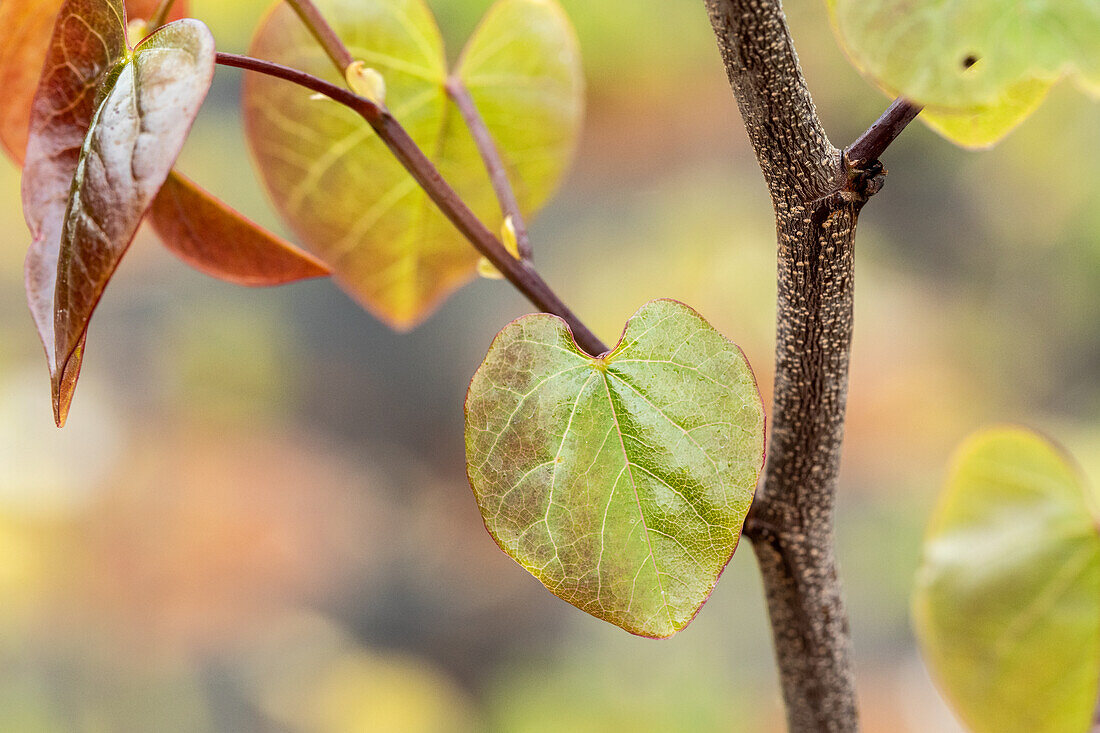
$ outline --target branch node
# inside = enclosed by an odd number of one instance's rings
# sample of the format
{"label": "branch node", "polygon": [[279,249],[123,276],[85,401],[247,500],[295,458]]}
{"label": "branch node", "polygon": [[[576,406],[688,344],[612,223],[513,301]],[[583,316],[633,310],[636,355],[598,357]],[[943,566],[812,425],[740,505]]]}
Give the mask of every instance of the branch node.
{"label": "branch node", "polygon": [[884,186],[888,172],[881,162],[876,159],[868,164],[860,163],[853,163],[846,154],[844,158],[845,174],[844,188],[840,193],[847,203],[865,204],[870,198],[882,190]]}

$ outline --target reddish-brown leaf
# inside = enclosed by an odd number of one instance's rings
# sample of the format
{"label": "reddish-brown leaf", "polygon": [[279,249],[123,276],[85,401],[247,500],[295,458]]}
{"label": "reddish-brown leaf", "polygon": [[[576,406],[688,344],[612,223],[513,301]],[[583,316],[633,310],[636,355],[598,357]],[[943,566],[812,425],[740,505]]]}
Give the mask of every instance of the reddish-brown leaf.
{"label": "reddish-brown leaf", "polygon": [[[84,138],[95,110],[95,95],[101,81],[125,50],[125,28],[100,0],[68,0],[59,14],[47,51],[47,61],[34,99],[22,186],[23,210],[33,239],[26,258],[25,283],[29,305],[45,349],[51,375],[55,421],[63,425],[82,361],[83,343],[65,360],[67,369],[58,370],[54,329],[54,301],[61,236],[71,183],[76,171]],[[97,36],[90,33],[93,27],[100,29]],[[71,48],[74,63],[67,63]]]}
{"label": "reddish-brown leaf", "polygon": [[[57,15],[63,0],[3,0],[0,4],[0,27],[4,33],[4,42],[0,47],[0,87],[3,91],[4,104],[0,106],[0,144],[17,164],[23,164],[27,142],[31,108]],[[130,18],[150,18],[159,4],[159,0],[129,0],[125,5]],[[185,17],[187,10],[187,0],[177,0],[169,17],[174,20]]]}
{"label": "reddish-brown leaf", "polygon": [[[258,226],[197,186],[173,174],[169,179],[171,190],[169,198],[155,203],[152,213],[153,226],[165,246],[194,268],[211,276],[239,284],[254,286],[276,285],[329,274],[319,261]],[[63,0],[3,0],[0,4],[0,28],[5,29],[5,42],[0,48],[0,89],[4,90],[5,103],[0,106],[0,145],[17,164],[24,164],[32,105],[57,16]],[[148,18],[155,12],[160,0],[128,0],[125,4],[128,18]],[[176,0],[170,17],[177,20],[187,14],[187,0]],[[81,133],[86,130],[86,118]]]}
{"label": "reddish-brown leaf", "polygon": [[55,420],[63,425],[80,366],[88,323],[109,281],[175,161],[211,83],[214,70],[214,41],[205,25],[195,20],[181,20],[160,29],[129,52],[125,40],[126,18],[121,0],[66,0],[60,9],[33,107],[23,182],[24,212],[33,237],[26,265],[28,297],[50,364]]}
{"label": "reddish-brown leaf", "polygon": [[167,248],[192,267],[213,277],[244,286],[271,286],[327,275],[331,272],[322,262],[255,224],[207,193],[179,173],[173,172],[165,182],[150,211],[150,221]]}

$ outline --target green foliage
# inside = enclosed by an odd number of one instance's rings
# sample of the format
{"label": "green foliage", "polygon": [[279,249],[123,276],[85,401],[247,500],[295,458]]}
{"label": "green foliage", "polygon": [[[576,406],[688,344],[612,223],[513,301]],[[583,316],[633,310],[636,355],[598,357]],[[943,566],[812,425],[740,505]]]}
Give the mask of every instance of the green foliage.
{"label": "green foliage", "polygon": [[[473,278],[479,256],[357,114],[279,80],[253,75],[246,79],[244,102],[249,138],[265,182],[281,214],[300,238],[334,269],[336,279],[364,306],[399,330],[419,324],[450,292]],[[572,156],[583,113],[580,53],[568,19],[553,0],[501,0],[491,9],[467,45],[453,74],[465,83],[497,145],[524,214],[536,211],[553,194]],[[354,55],[382,74],[387,88],[386,104],[465,202],[494,231],[498,231],[503,217],[473,139],[445,89],[449,73],[439,28],[423,0],[326,0],[317,4]],[[343,84],[341,77],[288,6],[277,5],[258,32],[251,53]]]}
{"label": "green foliage", "polygon": [[929,107],[921,117],[948,138],[969,148],[993,145],[1034,111],[1054,83],[1064,76],[1072,77],[1085,92],[1100,96],[1100,10],[1089,0],[1026,3],[1015,0],[973,0],[969,2],[936,2],[929,0],[827,0],[836,30],[853,63],[891,95],[901,95]]}
{"label": "green foliage", "polygon": [[471,383],[466,406],[467,471],[488,529],[503,549],[563,600],[638,635],[668,637],[686,626],[703,604],[735,550],[763,462],[764,412],[754,377],[741,351],[691,309],[674,301],[660,300],[647,303],[629,320],[617,347],[605,356],[592,357],[579,350],[562,320],[544,314],[521,318],[501,331]]}
{"label": "green foliage", "polygon": [[928,534],[914,601],[915,626],[931,669],[962,719],[977,733],[1086,733],[1094,717],[1100,680],[1100,511],[1069,458],[1040,436],[1018,428],[999,428],[972,437],[961,450]]}

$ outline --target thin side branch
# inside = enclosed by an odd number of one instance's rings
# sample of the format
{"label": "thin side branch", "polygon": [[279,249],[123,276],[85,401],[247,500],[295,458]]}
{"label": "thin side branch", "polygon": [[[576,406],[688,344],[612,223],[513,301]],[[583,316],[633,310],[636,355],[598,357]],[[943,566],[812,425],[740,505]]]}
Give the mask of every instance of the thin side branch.
{"label": "thin side branch", "polygon": [[233,54],[217,53],[217,63],[279,78],[325,96],[355,111],[368,123],[441,211],[474,247],[484,256],[539,310],[561,317],[569,326],[578,345],[592,356],[608,352],[608,348],[564,303],[529,263],[515,259],[497,238],[475,215],[387,109],[342,87],[300,71],[267,61]]}
{"label": "thin side branch", "polygon": [[465,84],[456,76],[451,76],[447,81],[446,90],[458,109],[471,133],[486,168],[504,216],[510,216],[515,229],[519,255],[524,260],[531,260],[532,250],[525,222],[498,148]]}
{"label": "thin side branch", "polygon": [[900,96],[894,101],[877,121],[845,150],[845,159],[849,166],[856,168],[862,168],[878,160],[904,130],[919,114],[923,108]]}
{"label": "thin side branch", "polygon": [[168,16],[176,0],[162,0],[155,10],[151,18],[147,21],[146,30],[150,34],[165,24]]}
{"label": "thin side branch", "polygon": [[312,0],[285,0],[293,9],[321,46],[342,75],[354,60],[353,56],[331,26],[330,26]]}

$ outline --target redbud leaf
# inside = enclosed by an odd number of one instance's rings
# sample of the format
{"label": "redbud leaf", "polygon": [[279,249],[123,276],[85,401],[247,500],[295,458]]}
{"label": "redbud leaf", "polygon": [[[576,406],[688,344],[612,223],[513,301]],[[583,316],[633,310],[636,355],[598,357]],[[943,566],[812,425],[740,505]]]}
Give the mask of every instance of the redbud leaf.
{"label": "redbud leaf", "polygon": [[[168,177],[164,201],[158,196],[151,213],[153,227],[166,247],[194,268],[225,281],[254,286],[283,284],[299,279],[327,274],[328,270],[314,258],[252,222],[185,178],[174,173]],[[21,166],[25,153],[32,105],[54,25],[63,0],[5,0],[0,5],[0,28],[10,29],[0,50],[0,89],[4,89],[5,103],[0,108],[0,143],[15,162]],[[153,16],[161,0],[129,0],[125,5],[128,19],[143,19]],[[176,0],[169,18],[178,19],[187,15],[187,1]]]}
{"label": "redbud leaf", "polygon": [[579,349],[562,319],[542,313],[520,318],[500,332],[470,384],[466,406],[467,473],[487,528],[500,547],[556,595],[588,613],[642,636],[667,637],[684,628],[703,605],[737,546],[763,464],[765,416],[755,378],[741,350],[687,306],[670,300],[648,302],[630,319],[616,348],[597,359]]}
{"label": "redbud leaf", "polygon": [[56,422],[63,425],[79,371],[88,322],[108,283],[178,155],[212,81],[214,69],[214,41],[205,25],[195,20],[180,20],[163,27],[130,50],[126,40],[126,16],[121,0],[66,0],[59,12],[32,111],[23,182],[24,211],[33,239],[27,258],[26,273],[28,296],[50,366]]}
{"label": "redbud leaf", "polygon": [[244,286],[273,286],[327,275],[331,273],[324,263],[250,221],[179,173],[173,172],[168,177],[156,198],[150,211],[150,223],[168,249],[193,268],[213,277]]}
{"label": "redbud leaf", "polygon": [[[411,328],[428,316],[445,297],[474,277],[479,255],[438,210],[363,120],[353,112],[281,80],[250,74],[246,79],[244,100],[248,137],[267,188],[277,208],[297,237],[332,267],[336,279],[360,304],[397,329]],[[524,214],[533,214],[555,191],[575,148],[583,110],[580,59],[577,43],[567,18],[554,0],[499,0],[469,42],[455,73],[465,81],[497,145]],[[448,73],[445,51],[434,17],[423,0],[321,0],[316,4],[357,58],[382,76],[388,107],[471,208],[495,232],[504,219],[472,137],[445,89]],[[278,3],[258,31],[251,54],[298,68],[339,84],[346,82],[290,8]]]}
{"label": "redbud leaf", "polygon": [[1100,691],[1100,515],[1082,478],[1068,456],[1044,438],[1021,428],[1003,427],[973,436],[960,450],[928,532],[913,601],[917,635],[934,678],[964,723],[975,733],[1058,733],[1090,730]]}
{"label": "redbud leaf", "polygon": [[1074,80],[1082,90],[1094,96],[1100,95],[1100,11],[1092,0],[1065,0],[1031,3],[1014,0],[973,0],[966,2],[943,2],[939,0],[827,0],[834,27],[853,63],[892,96],[900,95],[928,107],[921,117],[944,136],[965,147],[987,147],[999,141],[1038,107],[1053,84],[1065,76]]}

